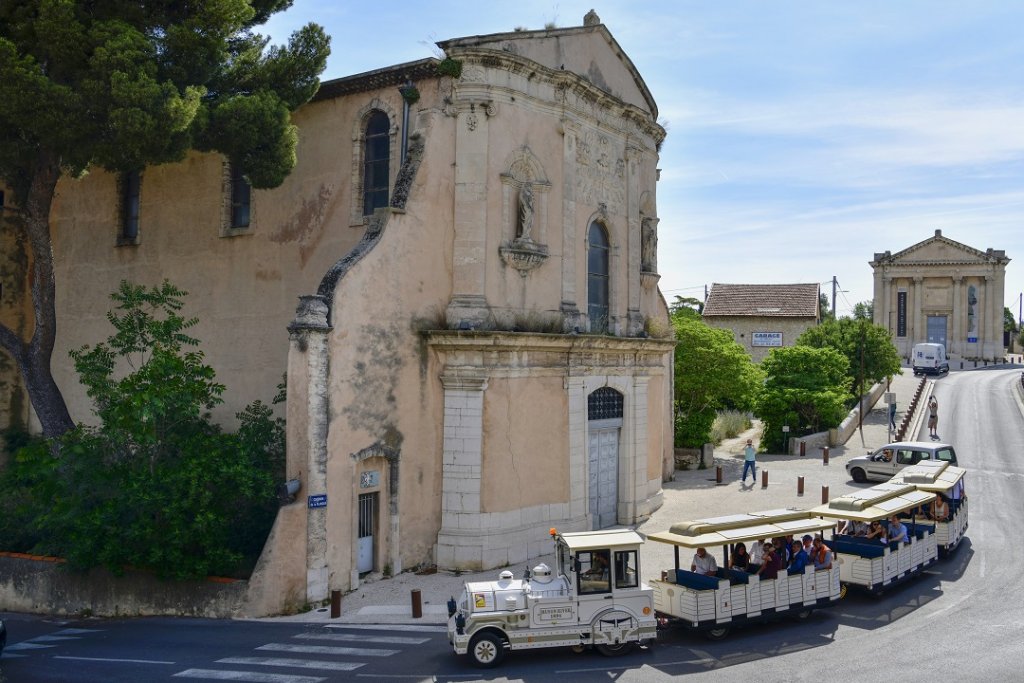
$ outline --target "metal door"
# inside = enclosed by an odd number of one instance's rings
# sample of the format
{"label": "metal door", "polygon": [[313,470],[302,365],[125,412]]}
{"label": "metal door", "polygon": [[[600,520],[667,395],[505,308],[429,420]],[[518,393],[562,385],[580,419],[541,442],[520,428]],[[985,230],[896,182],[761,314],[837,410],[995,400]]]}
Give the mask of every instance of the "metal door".
{"label": "metal door", "polygon": [[358,522],[357,571],[362,574],[374,570],[374,532],[376,520],[377,501],[378,493],[359,494],[358,503]]}
{"label": "metal door", "polygon": [[927,341],[930,343],[939,343],[944,345],[948,351],[947,338],[947,316],[927,316]]}
{"label": "metal door", "polygon": [[620,428],[607,428],[591,429],[589,441],[589,499],[594,528],[599,529],[615,525],[617,521],[618,447]]}

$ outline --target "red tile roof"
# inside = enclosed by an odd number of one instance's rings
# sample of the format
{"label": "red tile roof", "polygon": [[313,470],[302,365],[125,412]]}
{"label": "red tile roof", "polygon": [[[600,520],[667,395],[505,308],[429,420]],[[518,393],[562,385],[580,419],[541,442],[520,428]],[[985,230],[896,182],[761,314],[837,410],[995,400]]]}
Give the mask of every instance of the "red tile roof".
{"label": "red tile roof", "polygon": [[819,284],[815,283],[807,284],[785,284],[767,285],[714,283],[710,291],[703,312],[704,317],[715,316],[792,317],[804,317],[817,318],[818,312]]}

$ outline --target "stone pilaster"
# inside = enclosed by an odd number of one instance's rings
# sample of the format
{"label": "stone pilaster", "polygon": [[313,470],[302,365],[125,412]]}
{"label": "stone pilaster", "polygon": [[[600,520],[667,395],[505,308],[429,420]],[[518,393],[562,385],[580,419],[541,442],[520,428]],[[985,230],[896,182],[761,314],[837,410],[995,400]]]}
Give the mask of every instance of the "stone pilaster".
{"label": "stone pilaster", "polygon": [[927,341],[927,334],[922,322],[922,309],[923,305],[922,286],[923,279],[920,275],[913,278],[914,290],[913,313],[914,326],[913,324],[913,331],[910,335],[910,349],[914,344]]}
{"label": "stone pilaster", "polygon": [[949,355],[956,354],[961,356],[963,349],[963,343],[965,336],[963,321],[963,312],[962,308],[964,295],[963,292],[963,277],[959,274],[952,275],[952,316],[951,327],[949,333]]}
{"label": "stone pilaster", "polygon": [[576,194],[577,174],[576,161],[579,127],[568,121],[562,120],[563,139],[562,184],[562,239],[561,308],[566,332],[581,327],[581,319],[576,287],[576,265],[580,257],[577,245],[577,234],[585,235],[586,226],[579,226],[576,211]]}
{"label": "stone pilaster", "polygon": [[[299,356],[296,363],[289,362],[289,367],[298,369],[303,377],[289,377],[289,385],[305,386],[306,392],[289,393],[294,401],[304,401],[303,417],[305,433],[294,441],[289,437],[289,444],[296,443],[304,445],[305,451],[298,459],[304,466],[303,492],[307,495],[327,494],[327,438],[329,422],[328,384],[329,380],[328,339],[331,328],[328,322],[328,309],[325,297],[318,295],[301,296],[294,321],[289,326],[290,356]],[[329,571],[327,557],[327,507],[307,509],[306,570],[306,599],[311,603],[322,601],[329,596]]]}

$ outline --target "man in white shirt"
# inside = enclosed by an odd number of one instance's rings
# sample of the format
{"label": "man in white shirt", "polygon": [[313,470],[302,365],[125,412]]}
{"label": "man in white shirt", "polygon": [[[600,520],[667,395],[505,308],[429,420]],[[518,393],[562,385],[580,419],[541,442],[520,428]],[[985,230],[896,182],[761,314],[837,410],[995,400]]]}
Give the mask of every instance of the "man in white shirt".
{"label": "man in white shirt", "polygon": [[717,564],[714,558],[708,554],[705,548],[698,547],[691,566],[691,570],[699,574],[710,576],[715,576],[717,572]]}

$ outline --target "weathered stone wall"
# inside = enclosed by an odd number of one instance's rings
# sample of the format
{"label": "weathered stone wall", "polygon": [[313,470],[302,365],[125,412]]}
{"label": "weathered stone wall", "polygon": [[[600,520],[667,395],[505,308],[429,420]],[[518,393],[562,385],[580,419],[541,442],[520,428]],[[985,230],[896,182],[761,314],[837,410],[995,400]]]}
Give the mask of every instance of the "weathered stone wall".
{"label": "weathered stone wall", "polygon": [[800,335],[807,329],[817,324],[815,318],[784,317],[708,316],[703,319],[708,325],[733,332],[735,341],[741,345],[750,355],[754,362],[759,362],[765,359],[773,347],[751,346],[752,332],[782,332],[782,346],[793,346]]}

